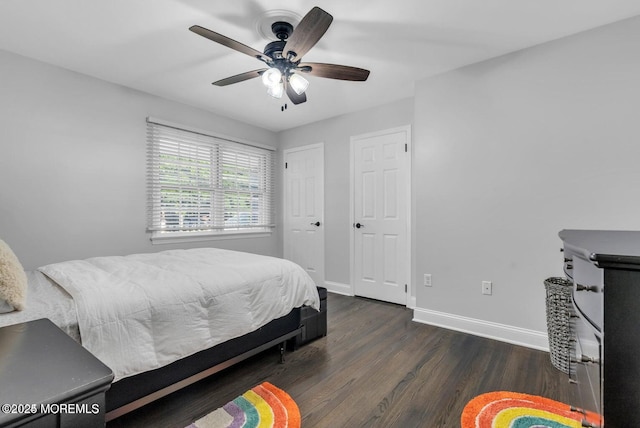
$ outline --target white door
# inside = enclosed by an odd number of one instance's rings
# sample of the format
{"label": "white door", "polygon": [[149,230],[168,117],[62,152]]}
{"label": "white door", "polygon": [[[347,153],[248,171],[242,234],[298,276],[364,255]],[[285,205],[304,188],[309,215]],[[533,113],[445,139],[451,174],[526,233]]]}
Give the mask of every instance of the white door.
{"label": "white door", "polygon": [[322,144],[317,144],[284,151],[285,170],[284,177],[285,188],[284,195],[284,257],[298,264],[306,270],[318,286],[324,286],[324,163],[324,148]]}
{"label": "white door", "polygon": [[410,175],[410,127],[405,127],[376,133],[352,137],[353,183],[352,199],[353,205],[353,254],[352,267],[355,295],[406,305],[410,273],[409,221]]}

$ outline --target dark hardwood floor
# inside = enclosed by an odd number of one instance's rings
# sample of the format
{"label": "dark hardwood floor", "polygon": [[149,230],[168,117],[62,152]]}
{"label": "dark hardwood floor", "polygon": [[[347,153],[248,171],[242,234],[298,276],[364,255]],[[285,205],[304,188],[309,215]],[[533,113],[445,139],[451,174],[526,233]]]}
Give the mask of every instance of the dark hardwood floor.
{"label": "dark hardwood floor", "polygon": [[108,428],[133,427],[184,427],[196,419],[221,406],[257,384],[268,381],[288,392],[298,404],[303,418],[302,427],[459,427],[461,413],[466,403],[475,396],[484,392],[506,390],[540,395],[563,402],[569,402],[569,387],[567,376],[552,366],[547,353],[453,331],[412,322],[413,311],[400,306],[372,300],[328,294],[328,335],[287,354],[286,364],[279,364],[277,351],[268,351],[109,423]]}

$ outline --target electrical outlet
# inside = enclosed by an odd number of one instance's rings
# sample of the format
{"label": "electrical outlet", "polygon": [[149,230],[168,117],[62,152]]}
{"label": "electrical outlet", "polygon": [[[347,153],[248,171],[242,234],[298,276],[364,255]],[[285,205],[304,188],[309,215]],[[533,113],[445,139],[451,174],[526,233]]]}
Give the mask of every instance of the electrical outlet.
{"label": "electrical outlet", "polygon": [[491,295],[492,293],[492,282],[490,281],[482,281],[482,294],[487,295]]}
{"label": "electrical outlet", "polygon": [[432,285],[432,279],[431,274],[424,274],[424,280],[423,282],[424,286],[429,287],[433,286]]}

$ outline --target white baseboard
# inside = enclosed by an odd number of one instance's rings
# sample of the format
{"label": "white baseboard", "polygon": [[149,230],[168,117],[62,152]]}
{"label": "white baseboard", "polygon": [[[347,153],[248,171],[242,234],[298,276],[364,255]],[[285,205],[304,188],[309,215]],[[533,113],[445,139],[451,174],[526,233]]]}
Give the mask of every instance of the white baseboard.
{"label": "white baseboard", "polygon": [[413,321],[449,329],[509,343],[549,352],[548,338],[547,333],[471,318],[420,308],[414,308],[414,316]]}
{"label": "white baseboard", "polygon": [[408,301],[407,308],[415,310],[417,305],[417,300],[415,296],[409,296]]}
{"label": "white baseboard", "polygon": [[348,296],[354,296],[352,288],[349,284],[345,284],[329,281],[324,281],[324,287],[326,287],[328,291],[333,293],[340,294]]}

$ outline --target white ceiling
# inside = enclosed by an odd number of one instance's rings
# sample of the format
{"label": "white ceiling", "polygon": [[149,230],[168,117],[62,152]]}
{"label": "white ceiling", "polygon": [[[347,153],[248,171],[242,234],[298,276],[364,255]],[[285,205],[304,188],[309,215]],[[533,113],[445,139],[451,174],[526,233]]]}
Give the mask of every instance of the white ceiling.
{"label": "white ceiling", "polygon": [[[640,14],[640,0],[319,0],[313,2],[292,0],[1,0],[0,5],[0,48],[88,75],[211,111],[271,130],[277,131],[412,96],[415,82],[429,76]],[[334,16],[333,24],[319,42],[302,60],[350,65],[372,70],[367,82],[346,82],[309,76],[308,102],[297,106],[289,102],[285,113],[280,108],[284,101],[269,97],[259,78],[224,87],[212,86],[211,82],[247,71],[262,68],[261,62],[187,31],[191,25],[198,24],[262,51],[267,41],[258,30],[261,18],[286,11],[302,17],[314,6],[319,6]]]}

